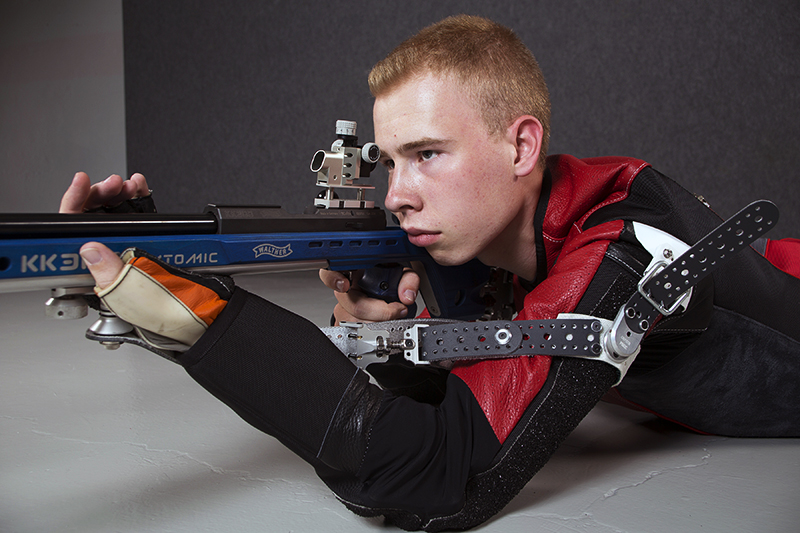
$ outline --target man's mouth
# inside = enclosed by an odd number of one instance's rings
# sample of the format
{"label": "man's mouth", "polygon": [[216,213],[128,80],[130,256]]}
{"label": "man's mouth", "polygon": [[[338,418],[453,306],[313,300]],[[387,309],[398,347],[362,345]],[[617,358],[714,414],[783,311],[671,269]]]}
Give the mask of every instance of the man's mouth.
{"label": "man's mouth", "polygon": [[409,242],[414,245],[420,247],[426,247],[431,245],[438,241],[441,236],[441,233],[428,231],[416,228],[403,228],[408,235]]}

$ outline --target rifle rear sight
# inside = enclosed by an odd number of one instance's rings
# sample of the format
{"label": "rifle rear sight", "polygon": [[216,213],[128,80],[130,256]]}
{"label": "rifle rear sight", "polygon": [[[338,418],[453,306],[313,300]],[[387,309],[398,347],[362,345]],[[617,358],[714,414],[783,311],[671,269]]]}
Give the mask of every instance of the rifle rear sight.
{"label": "rifle rear sight", "polygon": [[[320,150],[315,153],[310,164],[310,169],[317,174],[317,185],[326,189],[315,199],[314,206],[323,208],[370,209],[375,207],[374,201],[365,199],[365,190],[374,189],[374,186],[355,183],[360,178],[368,177],[380,158],[380,149],[375,143],[369,142],[359,147],[356,134],[357,123],[353,121],[337,120],[336,125],[337,139],[333,142],[330,151]],[[340,199],[335,189],[355,189],[356,199]]]}

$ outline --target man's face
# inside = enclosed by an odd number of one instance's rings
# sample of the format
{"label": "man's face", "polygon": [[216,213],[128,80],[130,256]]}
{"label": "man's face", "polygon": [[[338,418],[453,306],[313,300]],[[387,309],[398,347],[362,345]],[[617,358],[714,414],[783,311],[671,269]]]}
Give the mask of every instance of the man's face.
{"label": "man's face", "polygon": [[389,185],[385,206],[396,215],[413,244],[426,248],[436,261],[445,265],[458,265],[476,257],[488,264],[497,264],[514,238],[512,221],[519,216],[524,190],[513,172],[516,153],[512,135],[505,132],[491,136],[485,123],[460,84],[452,79],[429,74],[408,81],[376,99],[374,107],[375,140],[382,152],[382,162],[389,170]]}

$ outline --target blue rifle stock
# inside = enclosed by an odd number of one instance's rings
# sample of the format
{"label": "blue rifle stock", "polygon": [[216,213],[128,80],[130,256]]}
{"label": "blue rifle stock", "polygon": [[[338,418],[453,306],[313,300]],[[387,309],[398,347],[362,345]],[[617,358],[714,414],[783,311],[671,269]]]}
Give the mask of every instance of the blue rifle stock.
{"label": "blue rifle stock", "polygon": [[[385,215],[381,209],[355,210],[323,210],[307,215],[290,215],[276,207],[209,207],[203,215],[36,215],[16,214],[0,215],[0,293],[52,288],[54,297],[79,295],[90,292],[93,282],[78,253],[80,246],[91,239],[102,242],[118,253],[130,247],[140,248],[173,265],[191,270],[229,274],[300,271],[327,268],[338,271],[354,271],[389,264],[413,268],[423,280],[420,292],[431,316],[473,320],[483,313],[485,306],[479,292],[488,277],[488,269],[476,261],[460,267],[443,267],[435,263],[427,252],[410,244],[404,232],[398,228],[385,228]],[[371,288],[371,294],[387,299],[385,286]]]}

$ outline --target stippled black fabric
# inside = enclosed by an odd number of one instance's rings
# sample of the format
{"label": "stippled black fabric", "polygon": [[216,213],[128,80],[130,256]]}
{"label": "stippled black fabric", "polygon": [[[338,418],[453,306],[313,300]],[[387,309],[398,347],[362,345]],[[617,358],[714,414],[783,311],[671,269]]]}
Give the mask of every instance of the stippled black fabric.
{"label": "stippled black fabric", "polygon": [[555,357],[548,380],[504,444],[490,467],[474,476],[466,487],[465,503],[461,510],[450,515],[433,518],[418,524],[407,516],[386,515],[390,521],[406,529],[420,528],[426,531],[461,530],[469,529],[489,519],[504,508],[545,464],[561,443],[596,404],[619,376],[617,370],[608,365],[594,361]]}

